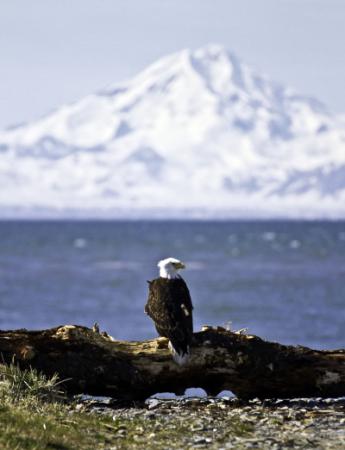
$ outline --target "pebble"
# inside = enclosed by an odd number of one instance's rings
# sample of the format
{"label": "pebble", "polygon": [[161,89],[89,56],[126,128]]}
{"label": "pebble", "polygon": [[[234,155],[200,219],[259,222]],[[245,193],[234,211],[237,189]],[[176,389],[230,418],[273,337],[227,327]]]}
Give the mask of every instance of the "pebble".
{"label": "pebble", "polygon": [[[152,435],[159,448],[179,449],[188,448],[227,449],[253,448],[267,450],[291,448],[297,449],[310,448],[333,450],[345,450],[345,398],[308,398],[252,400],[246,402],[235,398],[208,398],[150,399],[140,407],[118,407],[116,401],[101,405],[90,400],[78,403],[76,408],[100,414],[110,415],[116,420],[120,419],[128,424],[128,433],[134,433],[134,440],[139,443]],[[172,443],[164,441],[164,435],[170,430],[181,430]],[[117,434],[125,445],[126,432],[120,433],[120,427]],[[131,424],[134,418],[137,424],[133,431]]]}

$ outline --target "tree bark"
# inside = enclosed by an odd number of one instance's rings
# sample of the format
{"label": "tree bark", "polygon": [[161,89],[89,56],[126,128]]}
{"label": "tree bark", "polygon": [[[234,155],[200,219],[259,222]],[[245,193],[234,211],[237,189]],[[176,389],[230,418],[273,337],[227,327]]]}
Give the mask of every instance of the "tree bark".
{"label": "tree bark", "polygon": [[32,367],[49,376],[57,372],[67,391],[71,393],[86,393],[94,395],[103,395],[128,400],[141,400],[157,392],[174,392],[179,394],[189,387],[203,387],[209,394],[214,395],[225,389],[233,391],[239,398],[285,398],[318,396],[327,397],[345,396],[345,350],[320,351],[298,346],[287,346],[277,343],[267,342],[255,336],[234,333],[221,328],[204,327],[202,331],[195,333],[189,363],[185,366],[180,367],[173,361],[169,351],[167,339],[161,338],[139,342],[118,341],[104,333],[81,326],[67,325],[42,331],[28,331],[24,329],[11,331],[0,331],[0,351],[4,363],[11,363],[13,359],[22,368]]}

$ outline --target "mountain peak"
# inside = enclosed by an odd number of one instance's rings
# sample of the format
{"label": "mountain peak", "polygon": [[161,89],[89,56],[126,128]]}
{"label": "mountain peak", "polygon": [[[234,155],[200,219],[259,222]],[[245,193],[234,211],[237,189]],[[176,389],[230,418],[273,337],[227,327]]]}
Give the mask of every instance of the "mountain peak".
{"label": "mountain peak", "polygon": [[226,50],[222,45],[212,44],[191,52],[190,57],[191,63],[196,72],[205,79],[209,87],[219,94],[222,95],[226,94],[235,87],[241,89],[246,89],[246,77],[252,75],[248,73],[248,69],[236,56],[236,55]]}
{"label": "mountain peak", "polygon": [[[154,81],[157,80],[162,82],[167,78],[176,77],[184,75],[193,74],[202,77],[206,77],[210,75],[212,66],[214,72],[221,72],[220,67],[223,66],[223,72],[227,67],[229,74],[233,65],[233,70],[238,72],[241,64],[237,57],[234,54],[227,51],[225,47],[218,44],[210,44],[193,51],[187,48],[169,55],[163,57],[154,62],[133,78],[129,82],[137,85],[148,80]],[[128,82],[123,83],[115,83],[100,92],[104,95],[113,95],[123,92],[123,86],[128,84]]]}
{"label": "mountain peak", "polygon": [[234,52],[231,51],[222,45],[218,44],[208,44],[193,51],[189,51],[191,58],[192,58],[201,62],[203,61],[205,65],[221,64],[228,65],[241,66],[243,64]]}

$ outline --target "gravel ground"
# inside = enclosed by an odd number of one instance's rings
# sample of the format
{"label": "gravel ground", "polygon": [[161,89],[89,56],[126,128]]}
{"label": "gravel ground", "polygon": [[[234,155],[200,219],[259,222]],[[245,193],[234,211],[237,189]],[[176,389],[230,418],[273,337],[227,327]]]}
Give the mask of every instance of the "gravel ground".
{"label": "gravel ground", "polygon": [[87,410],[94,414],[112,415],[114,423],[112,444],[106,449],[185,449],[198,448],[221,449],[244,449],[248,448],[269,449],[303,448],[308,449],[345,449],[345,398],[335,399],[305,399],[252,401],[246,402],[228,398],[189,398],[177,400],[167,400],[149,399],[146,403],[129,407],[122,406],[110,399],[99,401],[90,399],[77,402],[75,408],[79,410]]}

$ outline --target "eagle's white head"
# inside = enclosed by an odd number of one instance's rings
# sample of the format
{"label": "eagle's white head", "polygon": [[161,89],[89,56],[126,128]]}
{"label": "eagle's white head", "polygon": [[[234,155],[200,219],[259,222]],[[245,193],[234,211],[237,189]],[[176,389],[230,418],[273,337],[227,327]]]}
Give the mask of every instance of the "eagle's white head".
{"label": "eagle's white head", "polygon": [[178,271],[185,268],[185,264],[179,260],[171,257],[165,259],[158,262],[159,271],[160,277],[170,279],[178,278]]}

